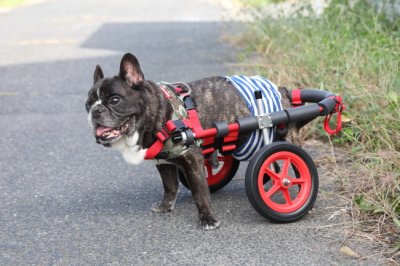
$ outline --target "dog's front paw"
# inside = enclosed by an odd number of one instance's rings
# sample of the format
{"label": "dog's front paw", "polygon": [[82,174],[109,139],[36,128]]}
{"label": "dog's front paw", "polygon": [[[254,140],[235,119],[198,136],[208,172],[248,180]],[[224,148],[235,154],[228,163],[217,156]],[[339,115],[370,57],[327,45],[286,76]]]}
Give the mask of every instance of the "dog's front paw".
{"label": "dog's front paw", "polygon": [[162,213],[169,212],[173,210],[174,208],[174,206],[167,206],[161,203],[154,203],[151,208],[151,209],[153,212]]}
{"label": "dog's front paw", "polygon": [[200,225],[202,226],[203,230],[210,231],[208,230],[213,230],[219,227],[219,221],[215,219],[212,215],[206,215],[208,216],[201,217],[200,220]]}

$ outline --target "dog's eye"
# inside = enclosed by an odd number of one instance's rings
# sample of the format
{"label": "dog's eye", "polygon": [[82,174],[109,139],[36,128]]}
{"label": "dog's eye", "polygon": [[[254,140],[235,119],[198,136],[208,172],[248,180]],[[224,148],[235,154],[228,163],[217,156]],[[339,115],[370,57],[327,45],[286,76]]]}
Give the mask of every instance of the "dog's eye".
{"label": "dog's eye", "polygon": [[114,96],[109,99],[109,104],[115,105],[119,103],[120,102],[120,98],[118,96]]}

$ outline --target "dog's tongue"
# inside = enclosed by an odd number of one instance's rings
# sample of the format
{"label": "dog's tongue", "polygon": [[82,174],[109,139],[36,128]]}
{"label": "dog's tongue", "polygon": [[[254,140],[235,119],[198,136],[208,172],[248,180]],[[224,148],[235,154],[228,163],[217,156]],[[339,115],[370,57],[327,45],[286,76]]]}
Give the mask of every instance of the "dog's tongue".
{"label": "dog's tongue", "polygon": [[113,130],[114,129],[110,128],[99,125],[96,130],[96,136],[101,136],[104,132],[108,132]]}

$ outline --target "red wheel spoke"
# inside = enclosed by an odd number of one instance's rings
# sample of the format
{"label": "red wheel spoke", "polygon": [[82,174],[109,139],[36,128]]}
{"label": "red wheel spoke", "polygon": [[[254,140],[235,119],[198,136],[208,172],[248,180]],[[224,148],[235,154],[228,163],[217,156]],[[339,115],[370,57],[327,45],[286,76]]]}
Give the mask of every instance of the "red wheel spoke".
{"label": "red wheel spoke", "polygon": [[239,164],[232,156],[228,155],[224,156],[219,154],[216,158],[217,160],[215,165],[212,157],[205,159],[204,164],[204,172],[206,173],[207,183],[210,188],[215,191],[221,188],[229,182],[233,178],[233,174],[236,172],[238,164]]}
{"label": "red wheel spoke", "polygon": [[265,194],[265,197],[269,198],[279,190],[282,187],[277,184],[273,185]]}
{"label": "red wheel spoke", "polygon": [[231,158],[226,158],[226,156],[218,156],[217,160],[220,161],[225,161],[230,159]]}
{"label": "red wheel spoke", "polygon": [[287,177],[288,175],[290,162],[290,158],[286,158],[288,159],[284,160],[284,162],[282,170],[282,177]]}
{"label": "red wheel spoke", "polygon": [[209,177],[213,176],[212,168],[211,164],[206,164],[205,166],[207,170],[207,177]]}
{"label": "red wheel spoke", "polygon": [[301,184],[306,182],[307,181],[303,178],[291,178],[290,180],[292,184]]}
{"label": "red wheel spoke", "polygon": [[[258,160],[265,159],[257,170],[257,183],[252,179],[252,186],[257,185],[259,194],[263,202],[256,202],[256,207],[262,207],[264,203],[269,209],[260,211],[267,216],[273,213],[286,214],[292,214],[297,217],[297,212],[307,212],[304,206],[309,206],[311,200],[315,201],[315,190],[317,188],[313,178],[319,178],[313,169],[314,165],[310,163],[307,156],[303,155],[301,150],[295,146],[290,146],[282,143],[282,150],[266,150]],[[277,149],[278,145],[270,148]],[[253,200],[258,200],[258,197]],[[266,178],[267,175],[270,179]]]}
{"label": "red wheel spoke", "polygon": [[276,181],[279,182],[280,178],[278,174],[277,173],[273,171],[268,168],[266,168],[265,171],[268,175],[270,177]]}
{"label": "red wheel spoke", "polygon": [[289,191],[290,190],[284,189],[283,188],[282,192],[284,196],[286,203],[286,204],[291,205],[292,205],[292,201]]}

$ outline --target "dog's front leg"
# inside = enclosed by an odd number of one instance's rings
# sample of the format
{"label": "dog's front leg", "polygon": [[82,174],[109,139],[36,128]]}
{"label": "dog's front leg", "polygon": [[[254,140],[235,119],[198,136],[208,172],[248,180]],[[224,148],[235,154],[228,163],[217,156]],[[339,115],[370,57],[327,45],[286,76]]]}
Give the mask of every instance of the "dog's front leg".
{"label": "dog's front leg", "polygon": [[178,190],[179,186],[176,166],[171,164],[161,164],[156,166],[161,176],[162,181],[164,189],[164,195],[163,200],[159,203],[155,203],[152,207],[152,211],[162,213],[172,211],[174,208]]}
{"label": "dog's front leg", "polygon": [[201,226],[205,230],[212,230],[218,227],[219,223],[215,218],[213,214],[211,209],[209,188],[208,187],[204,170],[204,158],[200,150],[192,150],[179,157],[175,159],[177,163],[181,168],[184,172],[190,189],[194,200],[198,209],[199,217]]}

